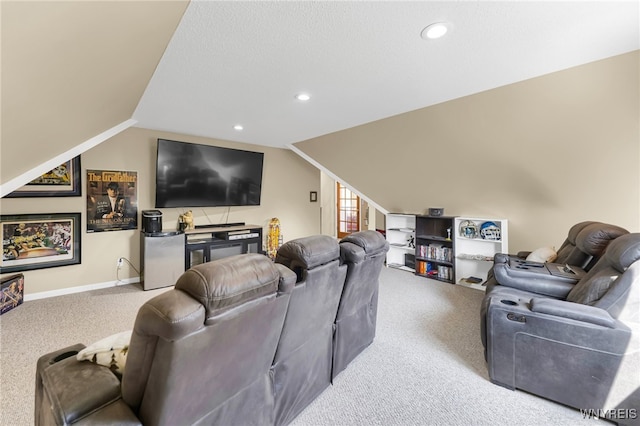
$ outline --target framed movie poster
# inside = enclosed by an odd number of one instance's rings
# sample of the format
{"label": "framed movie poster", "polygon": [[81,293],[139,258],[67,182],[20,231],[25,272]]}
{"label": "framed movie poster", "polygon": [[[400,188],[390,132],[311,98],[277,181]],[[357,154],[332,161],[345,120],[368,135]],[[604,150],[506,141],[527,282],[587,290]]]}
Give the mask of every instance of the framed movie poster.
{"label": "framed movie poster", "polygon": [[81,250],[80,213],[57,213],[49,214],[2,215],[0,221],[0,229],[3,247],[3,255],[0,264],[0,274],[69,265],[81,263]]}
{"label": "framed movie poster", "polygon": [[56,197],[77,196],[81,196],[81,177],[80,156],[77,156],[33,180],[17,190],[12,192],[5,197],[9,198],[40,197]]}
{"label": "framed movie poster", "polygon": [[114,231],[118,230],[137,229],[137,172],[123,171],[87,170],[87,232]]}

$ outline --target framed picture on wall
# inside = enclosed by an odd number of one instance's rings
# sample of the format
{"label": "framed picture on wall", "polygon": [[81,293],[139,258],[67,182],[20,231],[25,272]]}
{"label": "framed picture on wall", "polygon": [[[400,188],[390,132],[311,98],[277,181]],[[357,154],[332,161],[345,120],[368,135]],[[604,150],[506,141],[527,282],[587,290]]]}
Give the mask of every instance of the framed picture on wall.
{"label": "framed picture on wall", "polygon": [[81,250],[80,213],[56,213],[52,214],[39,214],[5,215],[0,216],[0,230],[3,247],[3,254],[0,263],[0,274],[24,271],[77,264],[81,264]]}
{"label": "framed picture on wall", "polygon": [[87,170],[87,176],[86,180],[87,190],[86,194],[87,200],[87,232],[115,231],[120,230],[137,229],[137,172],[133,171]]}
{"label": "framed picture on wall", "polygon": [[33,180],[17,190],[4,197],[11,198],[38,197],[58,197],[81,196],[81,171],[80,156],[77,156]]}

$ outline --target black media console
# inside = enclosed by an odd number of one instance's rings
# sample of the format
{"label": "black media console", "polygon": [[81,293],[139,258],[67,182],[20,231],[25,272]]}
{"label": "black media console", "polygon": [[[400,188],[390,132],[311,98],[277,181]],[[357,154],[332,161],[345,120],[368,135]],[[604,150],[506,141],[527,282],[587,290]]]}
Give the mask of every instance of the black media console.
{"label": "black media console", "polygon": [[186,230],[185,251],[185,270],[198,264],[226,257],[237,254],[252,253],[262,253],[262,227],[257,225],[247,225],[239,223],[237,224],[213,225],[204,225],[198,226],[193,230]]}

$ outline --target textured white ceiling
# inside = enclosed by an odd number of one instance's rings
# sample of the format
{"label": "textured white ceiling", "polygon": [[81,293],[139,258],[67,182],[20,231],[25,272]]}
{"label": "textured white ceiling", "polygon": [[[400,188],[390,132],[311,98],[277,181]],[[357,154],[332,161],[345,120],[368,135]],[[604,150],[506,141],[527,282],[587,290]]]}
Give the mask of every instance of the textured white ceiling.
{"label": "textured white ceiling", "polygon": [[[141,127],[214,138],[279,147],[460,97],[627,52],[640,48],[640,10],[638,1],[609,2],[496,2],[474,1],[439,2],[359,1],[284,2],[192,1],[168,47],[133,116]],[[426,25],[439,21],[448,21],[453,29],[441,40],[423,40],[419,34]],[[312,94],[312,100],[304,104],[293,98],[299,91]],[[241,133],[232,129],[238,122],[246,128]]]}

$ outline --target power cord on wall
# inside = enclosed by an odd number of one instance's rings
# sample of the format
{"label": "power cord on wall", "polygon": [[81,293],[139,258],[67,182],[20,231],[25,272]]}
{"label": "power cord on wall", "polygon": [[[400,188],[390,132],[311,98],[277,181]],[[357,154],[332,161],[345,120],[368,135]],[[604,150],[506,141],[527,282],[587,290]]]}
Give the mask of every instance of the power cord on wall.
{"label": "power cord on wall", "polygon": [[[229,215],[231,206],[228,206],[226,211],[223,212],[220,219],[217,223],[221,224],[223,223],[227,223],[229,219]],[[212,222],[210,218],[205,209],[202,209],[202,211],[205,217],[206,217],[209,224],[213,224],[215,222]]]}
{"label": "power cord on wall", "polygon": [[212,222],[210,218],[207,214],[205,210],[206,209],[202,209],[202,211],[205,217],[206,217],[209,224],[212,224]]}
{"label": "power cord on wall", "polygon": [[123,257],[119,257],[117,261],[116,272],[117,283],[121,281],[119,277],[119,272],[125,262],[140,276],[140,272],[127,258]]}

